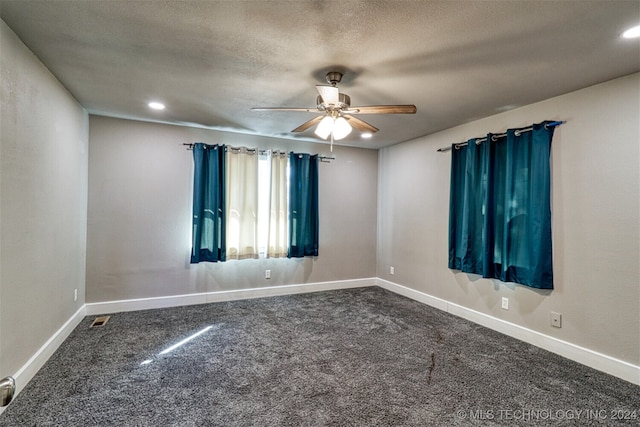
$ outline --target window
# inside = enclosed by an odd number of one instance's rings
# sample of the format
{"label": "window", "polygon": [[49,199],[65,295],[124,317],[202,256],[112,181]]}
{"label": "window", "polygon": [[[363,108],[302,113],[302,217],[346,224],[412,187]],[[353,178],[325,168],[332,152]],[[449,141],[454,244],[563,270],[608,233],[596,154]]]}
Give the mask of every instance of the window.
{"label": "window", "polygon": [[550,150],[554,127],[545,122],[524,130],[509,129],[504,135],[488,135],[485,141],[479,144],[476,139],[469,140],[465,147],[454,147],[452,154],[449,233],[449,268],[538,288],[553,289],[550,183]]}
{"label": "window", "polygon": [[[197,143],[194,147],[194,199],[193,222],[193,246],[191,262],[237,260],[264,257],[293,257],[317,255],[318,239],[318,207],[317,156],[271,151],[259,151],[254,149],[213,146]],[[212,213],[216,213],[216,227],[211,226]],[[290,173],[290,159],[294,159],[294,173]],[[289,185],[290,176],[295,176],[293,186]],[[211,154],[215,154],[215,161],[208,161]],[[292,216],[296,222],[292,228]],[[204,196],[215,193],[215,197]],[[289,204],[290,198],[294,201],[293,205]]]}
{"label": "window", "polygon": [[287,222],[288,166],[286,153],[252,150],[240,148],[238,149],[227,149],[226,158],[226,192],[227,196],[226,209],[227,228],[226,249],[227,259],[238,259],[274,257],[287,257]]}

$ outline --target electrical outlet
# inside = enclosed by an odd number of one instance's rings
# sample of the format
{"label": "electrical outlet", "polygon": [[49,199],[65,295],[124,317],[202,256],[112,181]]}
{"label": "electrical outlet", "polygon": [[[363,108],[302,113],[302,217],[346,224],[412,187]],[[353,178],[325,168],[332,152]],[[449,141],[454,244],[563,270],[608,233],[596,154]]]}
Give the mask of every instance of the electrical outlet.
{"label": "electrical outlet", "polygon": [[392,266],[390,266],[389,269],[389,273],[390,275],[394,275],[395,271],[394,267]]}
{"label": "electrical outlet", "polygon": [[561,324],[562,316],[560,313],[555,312],[551,312],[550,315],[550,324],[552,327],[561,328]]}
{"label": "electrical outlet", "polygon": [[502,297],[501,305],[502,309],[507,310],[509,309],[509,299],[506,297]]}
{"label": "electrical outlet", "polygon": [[78,297],[78,290],[76,289],[74,289],[74,302],[77,301]]}
{"label": "electrical outlet", "polygon": [[265,279],[270,279],[271,277],[271,271],[272,270],[268,269],[266,270],[265,271]]}

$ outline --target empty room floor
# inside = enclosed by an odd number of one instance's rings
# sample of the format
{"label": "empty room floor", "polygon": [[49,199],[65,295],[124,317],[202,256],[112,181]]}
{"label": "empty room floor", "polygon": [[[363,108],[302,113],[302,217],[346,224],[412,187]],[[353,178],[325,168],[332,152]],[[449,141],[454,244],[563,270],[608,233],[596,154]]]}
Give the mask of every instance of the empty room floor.
{"label": "empty room floor", "polygon": [[640,422],[640,387],[441,311],[377,287],[351,289],[113,314],[104,326],[90,327],[95,317],[86,317],[0,417],[1,426],[116,426],[219,426],[358,426],[545,425],[636,425]]}

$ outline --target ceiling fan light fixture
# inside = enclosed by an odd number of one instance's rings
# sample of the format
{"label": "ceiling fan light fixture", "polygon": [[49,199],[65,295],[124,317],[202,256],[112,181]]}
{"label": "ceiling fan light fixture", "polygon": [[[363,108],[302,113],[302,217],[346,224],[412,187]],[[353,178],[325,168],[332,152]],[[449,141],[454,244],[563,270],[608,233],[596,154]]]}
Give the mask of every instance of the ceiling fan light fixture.
{"label": "ceiling fan light fixture", "polygon": [[334,119],[329,116],[325,116],[320,122],[314,132],[316,135],[323,139],[327,139],[331,133],[334,127]]}
{"label": "ceiling fan light fixture", "polygon": [[339,140],[344,138],[350,134],[352,130],[352,128],[345,118],[339,116],[335,121],[333,129],[333,135],[335,140]]}

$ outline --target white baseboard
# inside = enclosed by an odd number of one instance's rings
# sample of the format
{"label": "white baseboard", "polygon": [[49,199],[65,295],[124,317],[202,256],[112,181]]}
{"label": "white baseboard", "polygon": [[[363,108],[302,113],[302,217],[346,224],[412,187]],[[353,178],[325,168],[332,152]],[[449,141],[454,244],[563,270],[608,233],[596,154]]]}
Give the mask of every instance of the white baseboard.
{"label": "white baseboard", "polygon": [[[22,367],[13,375],[16,385],[16,389],[14,399],[54,353],[64,341],[85,317],[85,306],[83,305],[54,333]],[[3,412],[6,407],[0,408],[0,414]]]}
{"label": "white baseboard", "polygon": [[448,303],[446,300],[435,297],[398,284],[381,279],[377,279],[377,284],[378,286],[393,292],[425,304],[444,311],[448,311]]}
{"label": "white baseboard", "polygon": [[383,288],[468,320],[530,344],[544,349],[574,361],[625,380],[640,386],[640,367],[632,364],[568,342],[538,332],[447,301],[401,285],[378,278],[377,285]]}
{"label": "white baseboard", "polygon": [[86,303],[86,315],[93,315],[131,311],[210,303],[217,302],[286,295],[361,287],[374,286],[378,283],[376,278],[358,279],[324,282],[266,287],[227,291],[222,291],[162,297],[91,303]]}

